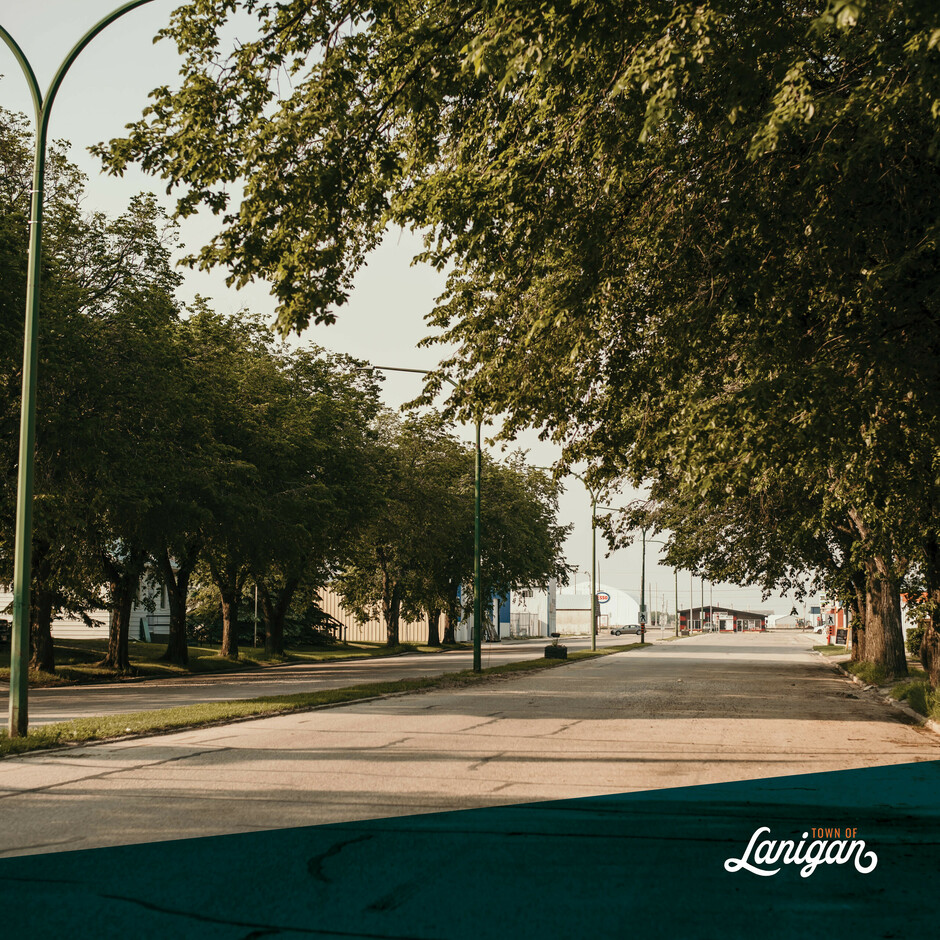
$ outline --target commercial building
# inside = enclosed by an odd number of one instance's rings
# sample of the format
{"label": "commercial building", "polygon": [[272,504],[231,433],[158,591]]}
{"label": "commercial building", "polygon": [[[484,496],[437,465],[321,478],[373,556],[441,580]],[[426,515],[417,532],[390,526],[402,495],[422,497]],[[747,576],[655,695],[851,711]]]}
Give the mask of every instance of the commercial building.
{"label": "commercial building", "polygon": [[679,631],[688,632],[700,631],[705,632],[729,632],[762,631],[767,629],[768,612],[738,610],[717,605],[698,606],[679,610]]}

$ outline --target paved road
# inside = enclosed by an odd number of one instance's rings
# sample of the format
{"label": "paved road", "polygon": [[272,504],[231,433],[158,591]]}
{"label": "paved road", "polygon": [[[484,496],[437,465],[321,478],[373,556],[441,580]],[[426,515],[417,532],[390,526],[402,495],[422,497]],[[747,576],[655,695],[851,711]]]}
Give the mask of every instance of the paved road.
{"label": "paved road", "polygon": [[813,639],[797,635],[704,636],[466,689],[434,691],[145,739],[90,746],[0,761],[0,855],[13,855],[560,798],[565,798],[940,759],[940,737],[904,723],[890,707],[852,685],[809,649]]}
{"label": "paved road", "polygon": [[[269,695],[291,694],[417,677],[429,677],[472,668],[472,652],[453,651],[439,654],[410,654],[386,658],[305,664],[297,663],[234,675],[230,674],[39,689],[29,692],[29,723],[33,726],[82,717],[150,710],[207,702],[254,698]],[[484,668],[511,662],[542,657],[546,641],[542,639],[482,645],[482,664]],[[598,647],[631,643],[636,637],[612,637],[598,636]],[[564,640],[570,650],[589,648],[591,638],[584,636]],[[0,714],[7,714],[8,687],[0,692]],[[647,637],[653,643],[660,637],[657,631]]]}

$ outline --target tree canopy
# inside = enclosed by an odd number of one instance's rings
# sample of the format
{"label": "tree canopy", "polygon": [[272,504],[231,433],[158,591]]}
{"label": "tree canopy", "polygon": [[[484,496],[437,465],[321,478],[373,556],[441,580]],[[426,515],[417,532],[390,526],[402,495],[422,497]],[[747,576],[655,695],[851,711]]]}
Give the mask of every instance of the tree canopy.
{"label": "tree canopy", "polygon": [[[471,609],[474,562],[474,453],[471,447],[458,443],[437,414],[411,415],[403,419],[387,413],[380,417],[375,453],[374,502],[350,544],[349,560],[337,583],[345,605],[364,619],[381,613],[385,621],[389,646],[399,644],[399,618],[429,616],[429,644],[439,644],[438,622],[442,612],[446,614],[450,641],[463,604]],[[485,600],[522,587],[545,586],[550,578],[567,576],[561,548],[568,529],[557,524],[557,487],[543,471],[526,467],[521,454],[499,463],[486,456],[483,461],[482,529],[485,533],[481,591]]]}
{"label": "tree canopy", "polygon": [[[865,575],[877,623],[869,647],[890,671],[904,671],[897,603],[899,579],[911,570],[935,571],[938,416],[940,412],[936,179],[940,122],[940,22],[928,0],[846,0],[614,4],[593,0],[325,3],[198,0],[179,9],[165,32],[185,57],[181,88],[156,90],[150,109],[126,137],[98,150],[115,173],[134,160],[180,189],[180,213],[206,206],[221,215],[220,233],[194,263],[227,265],[236,284],[258,276],[272,284],[283,330],[334,317],[366,252],[390,222],[425,232],[424,261],[450,269],[447,292],[430,318],[437,337],[458,349],[441,367],[462,380],[451,401],[458,414],[505,414],[507,435],[531,425],[564,445],[566,461],[586,460],[597,483],[626,478],[685,509],[703,505],[743,520],[740,501],[773,499],[784,476],[799,480],[808,496],[789,557],[813,565],[825,546],[804,550],[813,535],[848,530],[848,555]],[[259,33],[228,54],[220,44],[221,27],[237,11],[254,14]]]}

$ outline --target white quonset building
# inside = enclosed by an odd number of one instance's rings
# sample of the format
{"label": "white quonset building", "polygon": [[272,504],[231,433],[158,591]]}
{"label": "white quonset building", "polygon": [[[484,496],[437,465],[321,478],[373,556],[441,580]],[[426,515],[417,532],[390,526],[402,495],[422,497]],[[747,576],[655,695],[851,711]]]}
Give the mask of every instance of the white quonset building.
{"label": "white quonset building", "polygon": [[[511,630],[513,636],[546,636],[551,632],[549,610],[551,604],[554,599],[554,631],[564,635],[590,635],[590,611],[591,601],[589,584],[585,584],[581,592],[560,593],[542,590],[514,592],[512,597]],[[639,623],[639,598],[634,594],[600,583],[597,587],[598,599],[598,624],[599,630]]]}

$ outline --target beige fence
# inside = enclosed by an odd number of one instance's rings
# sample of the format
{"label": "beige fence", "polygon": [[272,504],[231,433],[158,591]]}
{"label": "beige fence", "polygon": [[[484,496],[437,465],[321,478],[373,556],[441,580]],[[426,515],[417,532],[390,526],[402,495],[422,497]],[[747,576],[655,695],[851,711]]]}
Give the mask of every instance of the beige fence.
{"label": "beige fence", "polygon": [[[387,638],[386,624],[383,616],[362,623],[343,607],[340,597],[330,590],[324,590],[320,592],[322,610],[333,617],[343,625],[341,635],[344,640],[354,642],[366,642],[385,643]],[[425,617],[418,621],[413,622],[401,620],[399,627],[400,641],[410,643],[426,643],[428,636],[428,623]],[[439,628],[443,631],[443,617]]]}

